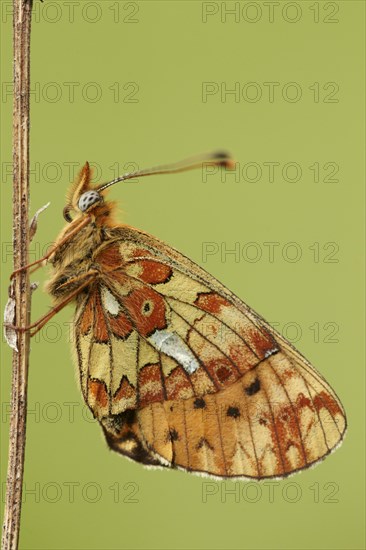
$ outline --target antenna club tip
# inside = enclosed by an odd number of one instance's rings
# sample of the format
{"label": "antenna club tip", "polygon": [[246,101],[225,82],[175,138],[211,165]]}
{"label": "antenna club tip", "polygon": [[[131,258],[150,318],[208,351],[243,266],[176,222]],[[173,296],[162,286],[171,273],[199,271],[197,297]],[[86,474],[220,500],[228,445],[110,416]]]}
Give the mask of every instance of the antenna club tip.
{"label": "antenna club tip", "polygon": [[227,169],[231,170],[235,170],[236,166],[236,162],[232,159],[231,158],[227,160],[224,165]]}
{"label": "antenna club tip", "polygon": [[212,154],[212,159],[216,161],[218,165],[226,168],[230,170],[236,169],[235,168],[236,164],[230,153],[226,151],[217,151]]}

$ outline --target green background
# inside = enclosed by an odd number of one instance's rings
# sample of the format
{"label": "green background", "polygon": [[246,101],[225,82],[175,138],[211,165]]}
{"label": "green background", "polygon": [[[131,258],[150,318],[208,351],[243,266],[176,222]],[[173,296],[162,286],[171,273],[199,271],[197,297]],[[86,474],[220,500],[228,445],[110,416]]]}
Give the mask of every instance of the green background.
{"label": "green background", "polygon": [[[29,383],[29,412],[25,473],[25,495],[20,542],[21,549],[220,548],[364,549],[364,316],[363,266],[364,124],[364,2],[280,2],[272,17],[265,2],[237,2],[241,12],[225,17],[225,4],[199,1],[75,2],[73,18],[65,1],[36,3],[32,33],[31,177],[31,213],[50,200],[52,205],[42,215],[32,247],[32,259],[37,258],[63,227],[62,211],[72,163],[78,169],[85,160],[98,164],[101,182],[114,178],[114,164],[122,174],[132,162],[142,168],[222,147],[231,151],[238,162],[238,176],[214,174],[205,183],[199,171],[120,184],[109,195],[119,203],[121,220],[161,238],[199,263],[296,342],[296,346],[315,364],[341,397],[348,415],[349,429],[343,446],[319,466],[283,481],[266,484],[218,482],[180,472],[150,471],[109,451],[98,425],[87,417],[72,363],[67,326],[73,315],[69,306],[32,343]],[[11,94],[11,2],[2,2],[2,100],[2,302],[7,296],[7,277],[11,270]],[[6,468],[11,353],[3,342],[1,376],[2,398],[2,481]],[[51,300],[40,288],[33,296],[33,320],[46,312]],[[208,81],[216,93],[202,98],[202,89]],[[47,268],[32,276],[43,284],[47,277]],[[277,163],[272,182],[268,176],[268,162]],[[241,257],[224,253],[237,246]],[[238,90],[240,95],[225,95],[225,88]],[[273,258],[269,256],[269,242],[276,243]],[[269,97],[269,82],[274,83],[274,97]],[[203,22],[203,9],[214,11]],[[314,163],[319,163],[319,178],[315,177]],[[213,253],[204,257],[209,242]]]}

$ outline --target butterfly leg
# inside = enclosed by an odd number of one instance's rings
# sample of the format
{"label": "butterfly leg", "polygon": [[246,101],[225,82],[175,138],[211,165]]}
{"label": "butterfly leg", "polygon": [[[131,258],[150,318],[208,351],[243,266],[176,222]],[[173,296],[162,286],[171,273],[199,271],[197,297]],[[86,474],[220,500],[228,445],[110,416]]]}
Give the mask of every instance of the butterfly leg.
{"label": "butterfly leg", "polygon": [[[79,280],[84,279],[88,279],[73,291],[62,301],[52,308],[50,311],[35,322],[28,326],[24,327],[17,327],[17,326],[5,323],[4,326],[20,332],[32,331],[30,333],[31,337],[38,333],[48,321],[69,303],[86,287],[96,278],[97,274],[96,270],[91,270],[78,278]],[[71,281],[75,282],[76,278]]]}
{"label": "butterfly leg", "polygon": [[13,271],[10,276],[11,281],[15,276],[16,274],[27,270],[34,266],[38,266],[30,272],[33,272],[40,267],[42,263],[48,259],[56,250],[71,238],[84,227],[90,222],[91,218],[92,217],[88,216],[78,225],[59,242],[53,247],[51,249],[46,255],[39,259],[35,261]]}

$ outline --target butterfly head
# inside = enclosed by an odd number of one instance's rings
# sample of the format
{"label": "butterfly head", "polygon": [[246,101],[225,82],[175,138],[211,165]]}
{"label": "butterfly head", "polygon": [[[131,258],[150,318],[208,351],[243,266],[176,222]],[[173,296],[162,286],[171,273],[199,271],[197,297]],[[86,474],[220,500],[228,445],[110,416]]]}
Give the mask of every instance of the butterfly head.
{"label": "butterfly head", "polygon": [[91,186],[91,170],[88,162],[86,162],[73,185],[72,185],[68,195],[68,203],[64,209],[64,218],[70,223],[72,220],[71,212],[78,214],[82,214],[89,213],[94,210],[104,202],[103,194]]}

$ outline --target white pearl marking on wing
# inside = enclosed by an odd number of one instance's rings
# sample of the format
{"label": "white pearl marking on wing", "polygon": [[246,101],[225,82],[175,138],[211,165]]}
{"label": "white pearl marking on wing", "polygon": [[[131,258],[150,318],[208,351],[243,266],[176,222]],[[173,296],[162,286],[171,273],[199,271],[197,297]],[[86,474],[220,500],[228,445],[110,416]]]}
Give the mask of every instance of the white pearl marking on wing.
{"label": "white pearl marking on wing", "polygon": [[279,348],[275,347],[266,351],[264,356],[266,357],[264,358],[267,358],[279,352]]}
{"label": "white pearl marking on wing", "polygon": [[200,366],[197,360],[183,339],[176,333],[164,329],[162,330],[156,330],[149,338],[149,340],[155,348],[176,360],[184,368],[187,373],[191,374],[197,370]]}
{"label": "white pearl marking on wing", "polygon": [[117,300],[107,288],[103,286],[101,294],[102,298],[102,302],[104,307],[111,315],[116,316],[118,315],[120,308],[120,306]]}

